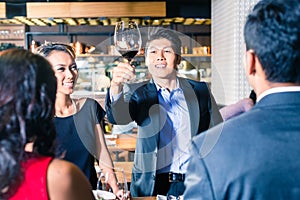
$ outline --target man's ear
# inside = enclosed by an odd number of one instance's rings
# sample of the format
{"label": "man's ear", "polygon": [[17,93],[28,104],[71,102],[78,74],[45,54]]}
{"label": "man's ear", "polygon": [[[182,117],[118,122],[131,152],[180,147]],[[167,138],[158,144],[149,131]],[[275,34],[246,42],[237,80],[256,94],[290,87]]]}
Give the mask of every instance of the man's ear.
{"label": "man's ear", "polygon": [[256,71],[256,65],[257,59],[256,61],[256,56],[253,50],[248,50],[246,53],[246,60],[245,62],[246,66],[245,68],[247,76],[251,76],[255,75]]}
{"label": "man's ear", "polygon": [[181,61],[181,56],[179,55],[177,55],[176,62],[177,65],[179,65]]}
{"label": "man's ear", "polygon": [[149,59],[147,55],[145,55],[145,66],[149,67]]}

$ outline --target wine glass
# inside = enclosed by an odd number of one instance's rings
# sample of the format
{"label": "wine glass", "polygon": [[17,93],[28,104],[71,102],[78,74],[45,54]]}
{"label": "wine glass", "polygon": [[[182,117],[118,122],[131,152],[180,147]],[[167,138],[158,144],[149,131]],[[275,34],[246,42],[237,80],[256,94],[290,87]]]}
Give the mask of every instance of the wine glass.
{"label": "wine glass", "polygon": [[118,196],[118,199],[127,200],[129,199],[129,193],[127,180],[125,172],[123,168],[115,167],[113,171],[115,173],[107,172],[104,173],[102,172],[98,179],[97,185],[97,189],[99,189],[107,191],[112,192],[112,189],[109,183],[111,182],[113,181],[111,180],[116,178],[118,182],[117,183],[120,190],[122,190],[121,196]]}
{"label": "wine glass", "polygon": [[102,171],[99,175],[97,183],[97,189],[100,190],[111,191],[111,189],[109,185],[108,184],[109,173],[108,172],[104,173]]}
{"label": "wine glass", "polygon": [[140,31],[136,22],[132,20],[128,21],[129,22],[121,21],[117,22],[115,26],[114,41],[115,48],[122,56],[122,57],[127,59],[129,63],[130,63],[135,56],[137,54],[141,47],[142,41]]}
{"label": "wine glass", "polygon": [[118,181],[119,189],[122,189],[123,191],[123,193],[122,200],[126,200],[129,199],[129,193],[127,180],[125,172],[123,168],[116,167],[114,168],[115,176],[116,176]]}
{"label": "wine glass", "polygon": [[[123,58],[127,59],[130,64],[133,58],[134,58],[141,48],[142,42],[140,31],[136,22],[132,20],[127,21],[129,22],[121,21],[117,22],[115,26],[114,41],[115,49],[121,54]],[[132,83],[136,81],[137,80],[131,80],[130,83]]]}

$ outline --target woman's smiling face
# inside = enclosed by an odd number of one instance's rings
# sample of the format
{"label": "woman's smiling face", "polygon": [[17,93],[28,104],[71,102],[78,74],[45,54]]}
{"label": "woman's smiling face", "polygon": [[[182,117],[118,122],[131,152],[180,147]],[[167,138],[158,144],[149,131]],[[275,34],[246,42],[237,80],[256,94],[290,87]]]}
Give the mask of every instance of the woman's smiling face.
{"label": "woman's smiling face", "polygon": [[61,51],[54,50],[48,55],[47,60],[51,63],[53,70],[54,70],[57,81],[57,93],[62,93],[68,95],[72,94],[74,92],[74,88],[78,77],[78,71],[76,63],[72,56],[65,52]]}

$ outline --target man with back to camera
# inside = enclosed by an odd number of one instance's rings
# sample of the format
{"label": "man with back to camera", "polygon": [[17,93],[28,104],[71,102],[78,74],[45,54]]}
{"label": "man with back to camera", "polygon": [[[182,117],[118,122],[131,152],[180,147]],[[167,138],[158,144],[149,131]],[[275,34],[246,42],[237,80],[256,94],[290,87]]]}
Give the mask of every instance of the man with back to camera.
{"label": "man with back to camera", "polygon": [[[291,1],[279,0],[262,0],[254,8],[252,12],[248,15],[244,29],[244,35],[246,46],[245,69],[248,80],[257,95],[257,103],[251,110],[221,124],[194,138],[192,142],[192,155],[186,175],[184,199],[254,199],[258,200],[273,199],[300,199],[300,162],[299,158],[300,148],[300,31],[300,0]],[[214,146],[207,146],[205,138],[213,138],[217,140]]]}

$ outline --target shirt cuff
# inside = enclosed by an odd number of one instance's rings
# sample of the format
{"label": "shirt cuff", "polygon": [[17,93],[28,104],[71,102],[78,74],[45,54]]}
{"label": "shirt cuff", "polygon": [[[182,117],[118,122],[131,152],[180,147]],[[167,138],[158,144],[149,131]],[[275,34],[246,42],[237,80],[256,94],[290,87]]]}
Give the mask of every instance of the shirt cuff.
{"label": "shirt cuff", "polygon": [[123,93],[124,92],[121,92],[115,95],[110,94],[110,98],[111,102],[115,102],[116,101],[120,98]]}

